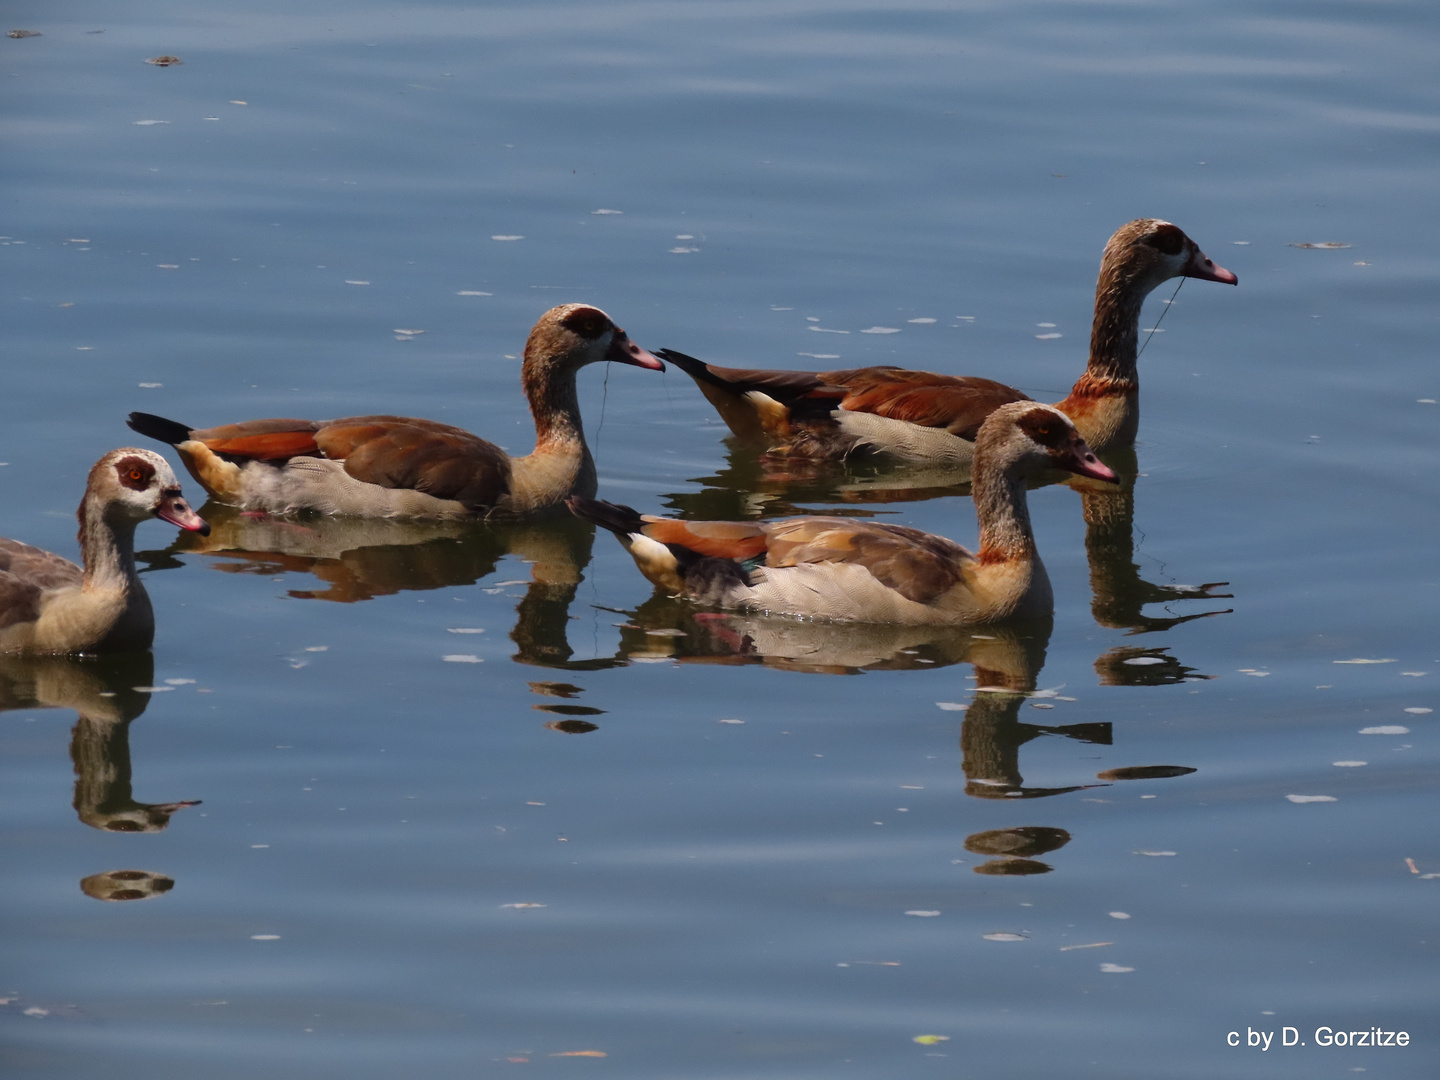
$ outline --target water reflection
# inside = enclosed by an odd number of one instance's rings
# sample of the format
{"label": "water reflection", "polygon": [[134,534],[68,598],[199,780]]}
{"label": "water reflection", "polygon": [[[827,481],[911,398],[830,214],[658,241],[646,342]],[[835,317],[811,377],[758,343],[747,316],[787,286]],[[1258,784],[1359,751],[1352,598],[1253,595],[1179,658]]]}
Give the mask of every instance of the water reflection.
{"label": "water reflection", "polygon": [[[1042,709],[1054,708],[1051,700],[1065,700],[1056,691],[1037,689],[1053,625],[1052,619],[977,629],[822,623],[749,614],[699,612],[687,601],[656,594],[635,610],[619,626],[621,637],[618,658],[625,662],[672,662],[759,666],[810,674],[852,675],[870,671],[912,670],[967,663],[975,669],[972,701],[941,705],[964,713],[958,736],[967,795],[988,800],[1038,799],[1104,786],[1121,780],[1169,778],[1195,771],[1186,766],[1136,766],[1120,768],[1055,787],[1026,784],[1021,768],[1021,748],[1040,736],[1064,737],[1089,745],[1112,745],[1111,723],[1046,724],[1021,721],[1020,710],[1027,703]],[[1065,830],[1046,826],[1021,826],[975,834],[966,840],[967,850],[995,857],[975,868],[976,873],[995,875],[1040,874],[1054,868],[1035,857],[1061,848],[1071,837]],[[1116,658],[1123,672],[1141,670],[1154,682],[1198,677],[1168,656],[1159,663],[1127,668]],[[1130,658],[1163,654],[1164,649],[1134,649]]]}
{"label": "water reflection", "polygon": [[1214,600],[1233,596],[1214,592],[1226,582],[1197,585],[1158,585],[1145,580],[1134,557],[1135,486],[1139,471],[1134,449],[1120,449],[1105,455],[1105,461],[1121,479],[1118,485],[1100,485],[1075,476],[1070,486],[1080,495],[1086,528],[1086,547],[1092,587],[1092,614],[1100,626],[1127,630],[1134,634],[1168,630],[1195,619],[1230,613],[1233,609],[1157,617],[1144,614],[1144,606],[1186,600]]}
{"label": "water reflection", "polygon": [[1060,849],[1070,842],[1071,834],[1063,829],[1041,826],[1024,826],[998,830],[991,830],[973,834],[966,839],[964,847],[968,851],[993,857],[986,862],[973,868],[976,873],[995,876],[1025,876],[1051,872],[1054,868],[1034,857]]}
{"label": "water reflection", "polygon": [[678,516],[694,520],[745,520],[821,513],[833,516],[871,516],[873,512],[856,506],[846,510],[846,504],[922,501],[948,495],[969,496],[969,467],[962,469],[889,464],[868,460],[833,462],[791,458],[774,458],[756,453],[754,445],[732,436],[724,441],[726,464],[714,474],[692,480],[700,489],[667,495],[662,502]]}
{"label": "water reflection", "polygon": [[153,898],[169,891],[174,887],[174,880],[167,876],[147,871],[131,870],[116,870],[89,876],[81,880],[80,887],[87,896],[104,901],[124,901]]}
{"label": "water reflection", "polygon": [[502,559],[511,555],[530,565],[531,579],[516,609],[517,619],[510,636],[517,646],[516,662],[581,670],[613,666],[613,661],[570,661],[574,651],[566,640],[570,607],[591,556],[594,529],[564,512],[516,523],[452,520],[410,522],[318,516],[295,518],[243,511],[211,502],[204,507],[212,528],[209,536],[174,542],[165,553],[195,553],[207,556],[207,565],[223,572],[272,577],[285,574],[308,574],[324,587],[291,589],[287,595],[299,599],[353,603],[407,591],[422,591],[473,585],[495,574]]}
{"label": "water reflection", "polygon": [[[150,804],[134,799],[128,735],[130,723],[144,712],[149,703],[154,657],[144,653],[102,658],[0,656],[0,711],[35,708],[70,708],[79,714],[69,746],[76,778],[72,803],[81,822],[95,829],[115,833],[155,833],[166,829],[174,812],[198,804],[198,799]],[[174,881],[163,874],[140,870],[117,870],[85,877],[80,888],[97,899],[116,900],[143,899],[172,889]]]}

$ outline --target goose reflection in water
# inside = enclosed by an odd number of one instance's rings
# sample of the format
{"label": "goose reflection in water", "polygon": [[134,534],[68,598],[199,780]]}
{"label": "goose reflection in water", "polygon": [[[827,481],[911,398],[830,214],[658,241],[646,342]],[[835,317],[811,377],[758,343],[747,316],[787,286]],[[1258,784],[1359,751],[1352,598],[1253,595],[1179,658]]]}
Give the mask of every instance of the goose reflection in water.
{"label": "goose reflection in water", "polygon": [[[1185,766],[1138,766],[1117,768],[1061,787],[1026,785],[1020,767],[1020,748],[1039,736],[1058,736],[1093,745],[1112,745],[1111,723],[1041,724],[1020,721],[1021,706],[1058,695],[1037,688],[1053,624],[1051,618],[973,629],[939,626],[905,626],[874,624],[833,624],[749,614],[700,612],[688,601],[656,594],[620,623],[620,657],[629,662],[672,662],[762,666],[807,674],[853,675],[874,671],[915,670],[967,663],[974,666],[973,700],[948,706],[963,711],[959,741],[968,796],[993,800],[1037,799],[1106,786],[1121,780],[1170,778],[1194,772]],[[1065,830],[1046,826],[1020,826],[972,835],[966,842],[967,850],[994,857],[974,868],[977,873],[999,875],[1043,874],[1053,868],[1034,857],[1062,847],[1071,837]]]}
{"label": "goose reflection in water", "polygon": [[297,599],[353,603],[404,592],[469,586],[495,575],[503,558],[513,556],[530,565],[530,579],[517,607],[517,621],[510,635],[517,647],[516,662],[582,670],[614,666],[614,660],[573,661],[566,635],[570,607],[591,555],[594,531],[564,512],[521,523],[459,520],[406,521],[325,517],[282,517],[242,511],[213,502],[205,504],[213,529],[197,543],[174,543],[165,552],[204,554],[212,568],[225,572],[271,577],[301,573],[318,579],[322,587],[290,589],[288,595]]}
{"label": "goose reflection in water", "polygon": [[[148,652],[97,659],[0,655],[0,711],[37,708],[70,708],[78,713],[70,747],[76,778],[73,805],[82,824],[110,833],[155,833],[165,830],[176,811],[199,804],[198,799],[148,804],[134,799],[128,735],[130,723],[144,712],[149,703],[154,659]],[[151,871],[122,869],[88,876],[80,882],[83,892],[98,899],[117,900],[143,899],[162,894],[174,886],[173,879]]]}

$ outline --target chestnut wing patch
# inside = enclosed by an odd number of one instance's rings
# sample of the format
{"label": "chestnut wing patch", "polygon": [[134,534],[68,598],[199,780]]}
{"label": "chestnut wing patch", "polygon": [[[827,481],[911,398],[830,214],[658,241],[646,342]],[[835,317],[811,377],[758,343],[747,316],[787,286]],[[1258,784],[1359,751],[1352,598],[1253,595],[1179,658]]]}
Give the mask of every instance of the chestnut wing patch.
{"label": "chestnut wing patch", "polygon": [[895,368],[870,368],[824,373],[821,377],[828,383],[844,387],[848,391],[840,406],[851,411],[866,412],[927,427],[943,428],[960,438],[973,441],[979,428],[992,411],[1007,403],[1030,400],[1027,395],[997,381],[975,377],[955,377]]}
{"label": "chestnut wing patch", "polygon": [[768,566],[782,567],[808,563],[852,563],[865,567],[878,581],[915,603],[931,603],[961,580],[963,566],[975,559],[965,548],[944,538],[910,528],[841,518],[810,517],[766,524],[769,540]]}
{"label": "chestnut wing patch", "polygon": [[264,461],[280,461],[296,456],[317,454],[315,434],[322,426],[321,422],[300,419],[279,418],[248,421],[190,432],[190,438],[203,443],[213,452],[233,458]]}
{"label": "chestnut wing patch", "polygon": [[693,522],[645,516],[644,534],[650,538],[669,545],[676,545],[705,556],[731,559],[744,562],[767,551],[768,539],[763,525],[743,522],[705,521]]}
{"label": "chestnut wing patch", "polygon": [[423,420],[388,416],[365,416],[332,421],[316,432],[316,444],[326,457],[343,461],[345,471],[355,479],[387,488],[416,490],[438,498],[458,501],[470,510],[481,511],[491,508],[510,492],[511,469],[508,455],[496,445],[456,427]]}
{"label": "chestnut wing patch", "polygon": [[0,538],[0,628],[38,619],[42,593],[49,589],[80,586],[84,572],[72,562],[50,552],[17,541]]}

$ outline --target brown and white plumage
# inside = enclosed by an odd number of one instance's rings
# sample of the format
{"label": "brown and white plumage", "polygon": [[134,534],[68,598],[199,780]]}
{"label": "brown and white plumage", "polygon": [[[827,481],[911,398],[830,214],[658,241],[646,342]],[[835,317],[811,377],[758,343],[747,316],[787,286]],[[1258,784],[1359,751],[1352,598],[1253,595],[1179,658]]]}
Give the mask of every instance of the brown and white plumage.
{"label": "brown and white plumage", "polygon": [[133,538],[136,525],[155,516],[186,530],[206,531],[209,527],[188,507],[170,465],[156,453],[144,449],[124,448],[109,452],[92,467],[78,514],[83,568],[55,554],[21,542],[0,538],[0,652],[62,654],[142,650],[150,647],[154,629],[153,609],[135,568]]}
{"label": "brown and white plumage", "polygon": [[[724,368],[669,349],[657,353],[690,374],[736,435],[769,441],[775,454],[837,460],[859,450],[880,453],[902,460],[964,466],[972,459],[977,430],[991,412],[1005,403],[1030,400],[1023,392],[991,379],[953,376],[886,366],[816,372]],[[1098,279],[1090,355],[1086,371],[1059,407],[1071,418],[1096,453],[1133,442],[1138,424],[1138,378],[1136,366],[1139,315],[1145,297],[1163,281],[1180,275],[1235,285],[1236,276],[1213,263],[1178,226],[1155,219],[1138,219],[1120,228],[1107,243]]]}
{"label": "brown and white plumage", "polygon": [[356,416],[333,420],[265,419],[197,430],[146,413],[131,413],[130,428],[175,446],[190,473],[216,500],[245,509],[284,513],[303,511],[362,517],[421,518],[526,514],[559,504],[569,493],[594,494],[596,482],[595,467],[584,439],[576,387],[576,372],[587,364],[607,360],[660,371],[665,365],[628,338],[603,311],[587,305],[567,304],[548,310],[532,328],[525,350],[521,382],[534,418],[538,441],[531,455],[512,457],[495,444],[456,427],[430,420],[387,415]]}
{"label": "brown and white plumage", "polygon": [[1049,614],[1053,605],[1050,585],[1035,548],[1026,501],[1026,482],[1050,470],[1058,469],[1113,482],[1116,474],[1099,462],[1069,420],[1055,407],[1027,401],[1003,405],[992,413],[978,431],[972,484],[981,537],[977,554],[945,538],[906,527],[835,517],[804,517],[768,522],[690,522],[641,515],[626,507],[573,496],[567,503],[573,512],[615,533],[647,578],[662,587],[705,604],[836,621],[971,625]]}

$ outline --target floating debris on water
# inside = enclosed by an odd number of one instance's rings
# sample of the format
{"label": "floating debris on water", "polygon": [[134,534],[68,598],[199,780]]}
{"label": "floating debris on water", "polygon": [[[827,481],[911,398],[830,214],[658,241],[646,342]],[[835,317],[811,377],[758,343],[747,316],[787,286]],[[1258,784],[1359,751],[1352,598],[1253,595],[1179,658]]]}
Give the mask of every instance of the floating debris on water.
{"label": "floating debris on water", "polygon": [[183,61],[180,57],[171,55],[163,55],[146,59],[145,63],[160,67],[164,67],[182,65]]}

